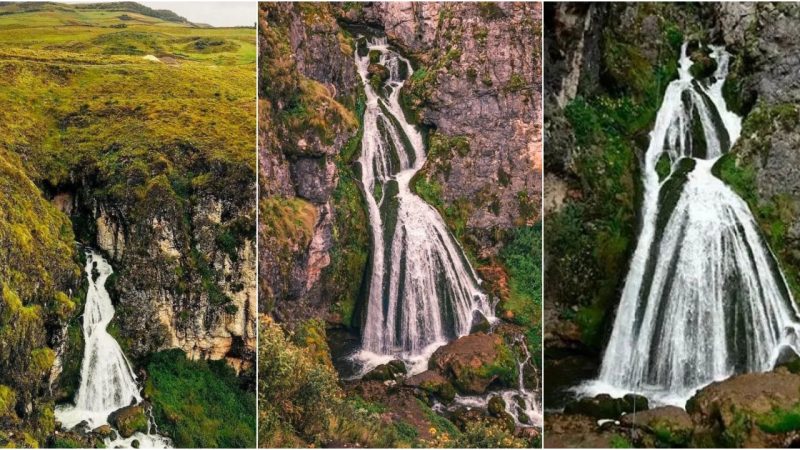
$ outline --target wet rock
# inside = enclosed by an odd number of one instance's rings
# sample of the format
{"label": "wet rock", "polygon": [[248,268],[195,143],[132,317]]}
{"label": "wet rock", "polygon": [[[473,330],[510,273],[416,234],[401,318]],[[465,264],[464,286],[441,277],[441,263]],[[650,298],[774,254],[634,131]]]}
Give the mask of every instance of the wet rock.
{"label": "wet rock", "polygon": [[122,408],[111,413],[108,418],[108,422],[116,429],[123,438],[129,438],[136,432],[147,433],[148,422],[143,405],[135,405]]}
{"label": "wet rock", "polygon": [[710,57],[710,50],[706,47],[699,47],[690,54],[690,58],[693,62],[693,64],[690,68],[691,75],[696,79],[703,79],[713,75],[717,68],[717,64],[715,60]]}
{"label": "wet rock", "polygon": [[138,440],[134,439],[133,441],[132,439],[131,446],[132,448],[136,448],[136,449],[140,448],[140,442]]}
{"label": "wet rock", "polygon": [[436,350],[429,361],[429,369],[438,371],[451,381],[458,391],[469,394],[483,394],[489,385],[496,381],[513,387],[516,380],[516,362],[511,351],[505,344],[500,336],[479,333],[462,337]]}
{"label": "wet rock", "polygon": [[473,319],[470,334],[478,333],[479,332],[488,333],[491,328],[491,324],[487,318],[479,311],[473,311]]}
{"label": "wet rock", "polygon": [[456,393],[455,388],[447,379],[437,372],[428,370],[408,378],[404,381],[406,385],[419,388],[435,396],[444,403],[449,403],[454,400]]}
{"label": "wet rock", "polygon": [[385,81],[389,79],[390,75],[389,70],[384,66],[380,64],[369,64],[368,68],[368,72],[370,81],[374,87],[380,87]]}
{"label": "wet rock", "polygon": [[776,360],[775,367],[777,368],[784,367],[789,371],[796,374],[800,373],[800,356],[789,346],[785,346],[780,349],[780,352]]}
{"label": "wet rock", "polygon": [[614,398],[607,394],[601,394],[591,398],[583,398],[567,403],[564,409],[565,414],[583,415],[597,419],[617,419],[624,413],[629,413],[635,411],[642,411],[648,409],[648,403],[646,398],[638,395],[629,394],[622,398]]}
{"label": "wet rock", "polygon": [[379,365],[361,378],[365,381],[381,381],[394,380],[405,375],[406,373],[406,367],[402,360],[393,360],[388,363]]}
{"label": "wet rock", "polygon": [[488,405],[488,412],[493,416],[500,417],[505,411],[506,406],[505,402],[502,397],[498,396],[494,396],[489,399]]}
{"label": "wet rock", "polygon": [[94,429],[92,432],[99,437],[103,439],[107,438],[111,440],[116,440],[117,434],[110,425],[104,424]]}

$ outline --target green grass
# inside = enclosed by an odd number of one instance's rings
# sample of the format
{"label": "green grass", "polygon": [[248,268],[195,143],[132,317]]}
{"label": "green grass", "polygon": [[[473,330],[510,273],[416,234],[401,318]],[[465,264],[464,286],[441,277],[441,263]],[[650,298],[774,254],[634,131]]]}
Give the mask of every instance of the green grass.
{"label": "green grass", "polygon": [[148,377],[144,391],[152,401],[154,417],[161,430],[172,438],[177,447],[214,447],[245,448],[255,446],[255,395],[243,389],[232,369],[223,361],[189,361],[181,350],[173,349],[154,354],[147,365]]}
{"label": "green grass", "polygon": [[542,295],[541,260],[542,230],[540,223],[529,227],[522,227],[514,230],[511,240],[501,252],[501,258],[508,274],[509,296],[502,307],[513,312],[513,321],[526,329],[527,344],[536,366],[541,366],[540,356],[542,343],[541,336]]}

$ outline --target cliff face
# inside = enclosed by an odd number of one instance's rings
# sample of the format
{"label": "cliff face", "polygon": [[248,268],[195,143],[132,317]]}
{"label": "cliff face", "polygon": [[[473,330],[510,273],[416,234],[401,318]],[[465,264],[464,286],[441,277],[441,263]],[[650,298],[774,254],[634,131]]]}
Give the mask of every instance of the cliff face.
{"label": "cliff face", "polygon": [[[366,261],[366,242],[368,235],[354,176],[346,166],[355,149],[344,155],[345,144],[355,135],[358,126],[354,111],[359,84],[356,78],[352,42],[335,21],[329,5],[281,3],[261,5],[260,13],[260,42],[262,69],[260,76],[261,120],[260,138],[261,216],[260,227],[262,250],[260,254],[261,311],[274,313],[282,321],[296,321],[318,316],[337,321],[336,293],[346,290],[352,298],[353,284],[357,292]],[[340,285],[329,283],[331,273],[346,269],[349,260],[354,260],[345,276],[353,280]],[[346,237],[353,226],[361,231],[354,238],[361,249],[348,253]],[[342,199],[342,189],[347,189],[349,199]],[[342,242],[341,250],[332,250],[336,242]],[[355,205],[349,209],[342,201]],[[346,171],[345,179],[340,175],[342,170]]]}
{"label": "cliff face", "polygon": [[482,258],[493,257],[502,246],[502,230],[535,222],[540,217],[541,167],[541,40],[541,5],[525,3],[501,3],[497,4],[378,2],[344,12],[346,20],[380,25],[391,42],[405,51],[416,63],[416,73],[404,89],[407,111],[419,124],[429,127],[429,159],[417,184],[417,191],[441,211],[462,241]]}
{"label": "cliff face", "polygon": [[771,248],[775,252],[796,299],[800,298],[800,172],[797,165],[800,161],[800,135],[795,128],[799,121],[800,77],[795,69],[800,59],[800,45],[792,37],[800,21],[800,9],[797,5],[765,4],[718,5],[715,12],[719,38],[738,57],[732,68],[732,81],[726,87],[726,100],[744,117],[742,136],[732,151],[733,155],[726,161],[722,177],[747,200]]}
{"label": "cliff face", "polygon": [[[368,264],[369,234],[357,176],[351,167],[360,145],[357,129],[363,94],[354,70],[354,37],[365,29],[384,34],[414,62],[415,72],[402,94],[408,118],[427,129],[429,160],[415,181],[415,191],[442,212],[450,228],[473,256],[491,266],[516,228],[533,224],[540,218],[541,178],[540,81],[540,6],[532,4],[504,4],[374,3],[359,5],[264,4],[261,11],[261,117],[262,249],[261,257],[262,307],[284,322],[316,317],[357,327],[360,323],[358,300],[361,282]],[[278,223],[279,213],[296,218],[290,223]]]}

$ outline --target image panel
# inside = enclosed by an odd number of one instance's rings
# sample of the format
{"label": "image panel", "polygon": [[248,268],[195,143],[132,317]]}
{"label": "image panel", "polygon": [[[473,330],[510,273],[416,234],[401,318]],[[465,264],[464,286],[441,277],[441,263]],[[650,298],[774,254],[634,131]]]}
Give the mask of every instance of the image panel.
{"label": "image panel", "polygon": [[[256,440],[255,352],[256,348],[256,5],[203,3],[205,14],[179,13],[157,3],[150,6],[127,2],[94,4],[3,3],[0,12],[0,220],[0,446],[15,448],[138,448],[255,447]],[[236,22],[217,26],[222,15]]]}
{"label": "image panel", "polygon": [[798,120],[798,95],[796,63],[799,46],[792,37],[800,21],[799,4],[741,3],[646,3],[582,4],[552,3],[545,5],[545,381],[545,447],[784,447],[796,445],[800,399],[798,287],[800,211],[800,177],[797,173],[796,125]]}
{"label": "image panel", "polygon": [[259,3],[259,447],[541,447],[541,7],[536,3]]}

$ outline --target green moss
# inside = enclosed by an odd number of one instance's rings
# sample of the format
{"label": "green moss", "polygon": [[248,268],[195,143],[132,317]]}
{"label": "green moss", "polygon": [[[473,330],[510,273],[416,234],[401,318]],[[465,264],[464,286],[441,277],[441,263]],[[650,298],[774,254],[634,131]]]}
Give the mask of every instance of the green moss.
{"label": "green moss", "polygon": [[614,434],[609,440],[609,444],[611,448],[633,448],[633,446],[629,440],[623,436],[618,434]]}
{"label": "green moss", "polygon": [[657,161],[655,169],[660,181],[662,181],[668,177],[671,171],[671,161],[668,152],[663,152],[659,157]]}
{"label": "green moss", "polygon": [[514,93],[526,90],[529,86],[528,84],[522,75],[517,73],[513,73],[506,84],[503,88],[503,91],[507,93]]}
{"label": "green moss", "polygon": [[756,417],[755,421],[759,428],[765,432],[773,434],[782,434],[800,430],[800,403],[793,408],[787,410],[781,409],[774,409],[768,413]]}
{"label": "green moss", "polygon": [[148,376],[144,392],[151,399],[155,421],[159,424],[160,431],[171,437],[177,447],[215,447],[246,448],[255,446],[255,396],[243,387],[231,368],[223,361],[189,361],[181,350],[173,349],[154,354],[147,365]]}
{"label": "green moss", "polygon": [[13,412],[16,402],[16,394],[10,387],[6,386],[0,385],[0,418],[8,416],[9,414],[13,414]]}
{"label": "green moss", "polygon": [[515,229],[510,240],[501,253],[501,258],[508,274],[508,282],[509,292],[508,299],[502,303],[501,308],[511,312],[511,321],[523,327],[526,333],[528,349],[536,365],[541,366],[540,358],[542,341],[541,336],[542,292],[541,262],[542,229],[540,223],[533,226]]}

